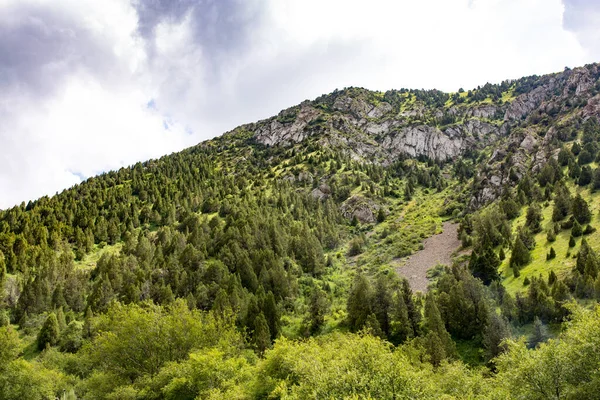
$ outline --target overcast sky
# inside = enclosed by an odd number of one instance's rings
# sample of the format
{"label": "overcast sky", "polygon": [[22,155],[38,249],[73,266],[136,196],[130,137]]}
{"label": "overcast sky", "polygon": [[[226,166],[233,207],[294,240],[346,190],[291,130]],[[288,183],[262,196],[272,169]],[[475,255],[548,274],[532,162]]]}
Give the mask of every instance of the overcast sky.
{"label": "overcast sky", "polygon": [[177,151],[246,123],[271,116],[283,109],[337,88],[360,86],[377,90],[396,88],[435,88],[450,91],[533,74],[543,74],[600,60],[600,0],[399,0],[393,1],[297,0],[0,0],[0,209],[67,188],[94,174]]}

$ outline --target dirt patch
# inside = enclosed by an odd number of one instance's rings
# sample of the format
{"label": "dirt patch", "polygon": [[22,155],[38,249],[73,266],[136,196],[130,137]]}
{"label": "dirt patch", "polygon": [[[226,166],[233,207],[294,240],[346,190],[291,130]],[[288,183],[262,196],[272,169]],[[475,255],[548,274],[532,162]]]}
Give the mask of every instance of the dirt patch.
{"label": "dirt patch", "polygon": [[427,271],[438,264],[451,265],[452,261],[452,253],[460,247],[461,243],[457,236],[458,224],[451,222],[446,222],[442,226],[443,232],[425,239],[423,243],[424,248],[409,257],[396,259],[392,260],[392,265],[395,267],[397,272],[408,280],[413,291],[417,291],[426,292],[429,281],[426,276]]}

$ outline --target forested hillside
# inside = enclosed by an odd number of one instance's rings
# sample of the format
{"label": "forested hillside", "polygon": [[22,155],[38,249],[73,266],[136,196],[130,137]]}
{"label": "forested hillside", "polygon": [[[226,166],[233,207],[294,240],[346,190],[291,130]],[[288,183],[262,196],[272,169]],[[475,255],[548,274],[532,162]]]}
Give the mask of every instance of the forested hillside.
{"label": "forested hillside", "polygon": [[[246,125],[184,151],[94,177],[61,193],[0,211],[0,399],[80,398],[85,399],[412,398],[596,398],[600,392],[598,342],[600,338],[600,234],[597,230],[600,210],[600,66],[595,64],[551,75],[533,76],[451,93],[401,89],[381,93],[359,88],[342,89],[283,111],[273,118]],[[453,264],[433,266],[427,273],[429,288],[424,292],[415,290],[404,277],[403,266],[446,221],[457,223],[461,247],[452,254]]]}

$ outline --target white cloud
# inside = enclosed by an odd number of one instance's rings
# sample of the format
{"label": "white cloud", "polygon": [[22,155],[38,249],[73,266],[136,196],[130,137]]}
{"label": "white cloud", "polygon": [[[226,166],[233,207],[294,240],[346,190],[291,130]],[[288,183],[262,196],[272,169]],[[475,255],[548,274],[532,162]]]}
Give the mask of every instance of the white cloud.
{"label": "white cloud", "polygon": [[[412,1],[288,0],[196,2],[192,0],[143,2],[133,5],[129,0],[67,0],[59,2],[36,0],[0,0],[0,56],[0,198],[0,208],[46,194],[50,194],[78,182],[79,178],[175,151],[226,131],[242,123],[264,118],[299,102],[348,85],[383,90],[403,87],[454,90],[526,75],[547,73],[593,61],[592,55],[573,32],[563,28],[563,4],[558,0],[438,0]],[[587,24],[588,35],[598,35],[599,27]]]}

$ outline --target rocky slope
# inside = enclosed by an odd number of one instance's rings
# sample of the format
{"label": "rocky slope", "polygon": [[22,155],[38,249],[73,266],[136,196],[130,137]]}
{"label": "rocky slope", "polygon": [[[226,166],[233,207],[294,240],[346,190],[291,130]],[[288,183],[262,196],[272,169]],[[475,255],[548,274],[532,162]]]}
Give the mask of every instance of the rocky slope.
{"label": "rocky slope", "polygon": [[441,162],[452,161],[465,154],[475,154],[479,156],[471,207],[479,207],[492,201],[500,195],[504,186],[513,185],[527,173],[538,171],[557,151],[559,139],[580,126],[585,119],[600,116],[600,68],[595,64],[540,77],[534,76],[495,85],[488,84],[472,91],[449,94],[436,91],[394,90],[383,93],[350,87],[282,111],[276,117],[243,126],[257,143],[267,146],[291,146],[313,140],[321,146],[343,151],[356,160],[388,165],[403,157],[426,158]]}

